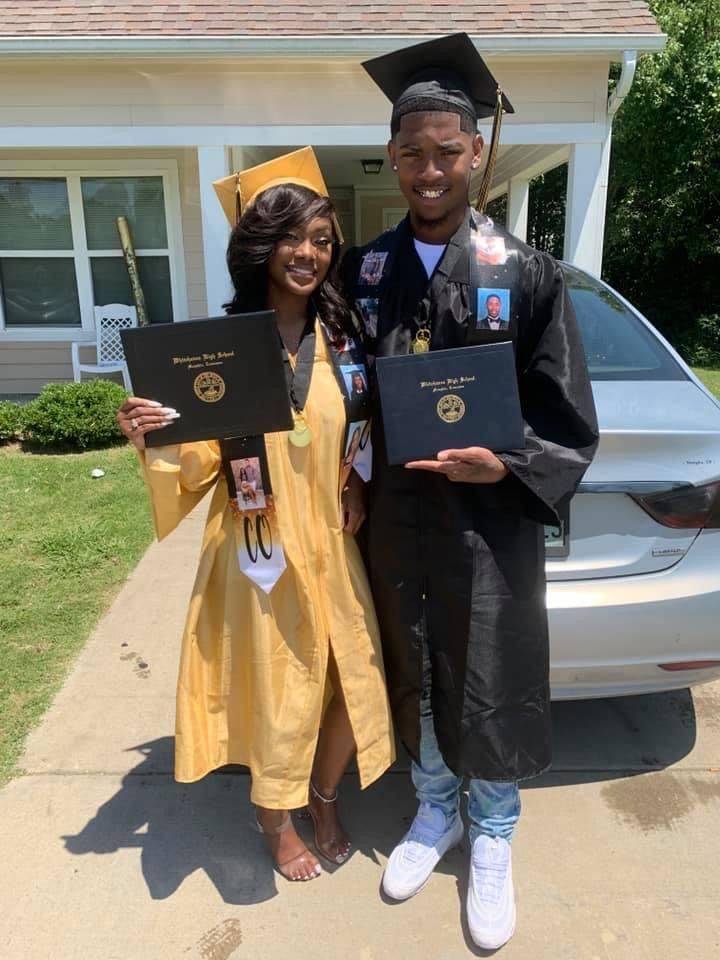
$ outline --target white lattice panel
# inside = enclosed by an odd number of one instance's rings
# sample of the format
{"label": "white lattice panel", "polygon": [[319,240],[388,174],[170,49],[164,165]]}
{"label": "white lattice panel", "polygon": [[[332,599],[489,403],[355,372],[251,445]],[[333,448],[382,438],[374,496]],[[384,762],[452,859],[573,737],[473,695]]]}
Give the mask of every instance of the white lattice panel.
{"label": "white lattice panel", "polygon": [[125,316],[121,313],[101,314],[97,321],[97,355],[99,364],[122,363],[125,359],[120,334],[121,330],[137,326],[135,309],[127,306]]}

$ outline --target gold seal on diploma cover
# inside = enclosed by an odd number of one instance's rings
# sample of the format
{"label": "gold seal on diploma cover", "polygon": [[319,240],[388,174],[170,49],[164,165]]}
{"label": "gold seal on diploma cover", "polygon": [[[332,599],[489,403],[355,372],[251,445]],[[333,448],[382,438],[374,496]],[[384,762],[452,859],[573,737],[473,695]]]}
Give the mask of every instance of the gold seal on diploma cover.
{"label": "gold seal on diploma cover", "polygon": [[219,374],[206,371],[198,375],[195,379],[193,385],[194,392],[199,399],[205,402],[210,403],[217,402],[224,396],[226,389],[225,381]]}
{"label": "gold seal on diploma cover", "polygon": [[436,409],[439,417],[446,423],[455,423],[461,420],[465,413],[465,403],[459,396],[451,394],[446,394],[438,401]]}

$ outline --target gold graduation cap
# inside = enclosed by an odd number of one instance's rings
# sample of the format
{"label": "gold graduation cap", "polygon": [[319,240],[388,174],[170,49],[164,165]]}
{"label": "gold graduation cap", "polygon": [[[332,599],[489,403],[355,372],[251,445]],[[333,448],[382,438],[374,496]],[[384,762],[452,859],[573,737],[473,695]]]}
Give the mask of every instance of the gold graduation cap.
{"label": "gold graduation cap", "polygon": [[[264,190],[283,184],[291,183],[305,187],[324,197],[329,197],[328,191],[313,149],[308,146],[213,182],[213,186],[230,224],[234,226],[242,214]],[[337,219],[333,215],[333,220],[339,243],[344,241]]]}

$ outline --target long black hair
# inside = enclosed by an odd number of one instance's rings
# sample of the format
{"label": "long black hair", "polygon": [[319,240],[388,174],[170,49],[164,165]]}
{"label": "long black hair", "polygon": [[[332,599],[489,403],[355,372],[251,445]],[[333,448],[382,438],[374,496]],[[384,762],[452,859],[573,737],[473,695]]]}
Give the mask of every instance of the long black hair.
{"label": "long black hair", "polygon": [[[288,183],[272,187],[262,192],[243,214],[231,233],[227,253],[227,264],[234,290],[233,300],[223,306],[229,314],[266,309],[268,305],[268,262],[276,246],[290,231],[319,217],[333,218],[335,209],[329,198],[320,196],[311,189],[295,184]],[[339,239],[335,237],[332,247],[331,263],[327,275],[310,298],[310,305],[329,329],[332,341],[339,341],[353,332],[349,309],[341,293],[337,269],[339,257]]]}

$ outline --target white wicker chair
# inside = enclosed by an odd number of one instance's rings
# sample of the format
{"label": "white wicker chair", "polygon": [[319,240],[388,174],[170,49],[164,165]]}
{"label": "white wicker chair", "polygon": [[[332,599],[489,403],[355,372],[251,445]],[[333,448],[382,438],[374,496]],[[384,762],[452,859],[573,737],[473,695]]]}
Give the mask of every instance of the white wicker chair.
{"label": "white wicker chair", "polygon": [[135,307],[121,304],[109,304],[94,307],[96,334],[96,360],[94,364],[80,362],[79,352],[81,347],[88,346],[87,342],[75,342],[71,343],[73,374],[75,382],[80,382],[82,372],[102,373],[121,372],[126,390],[131,391],[131,384],[119,331],[125,329],[137,327],[137,316]]}

